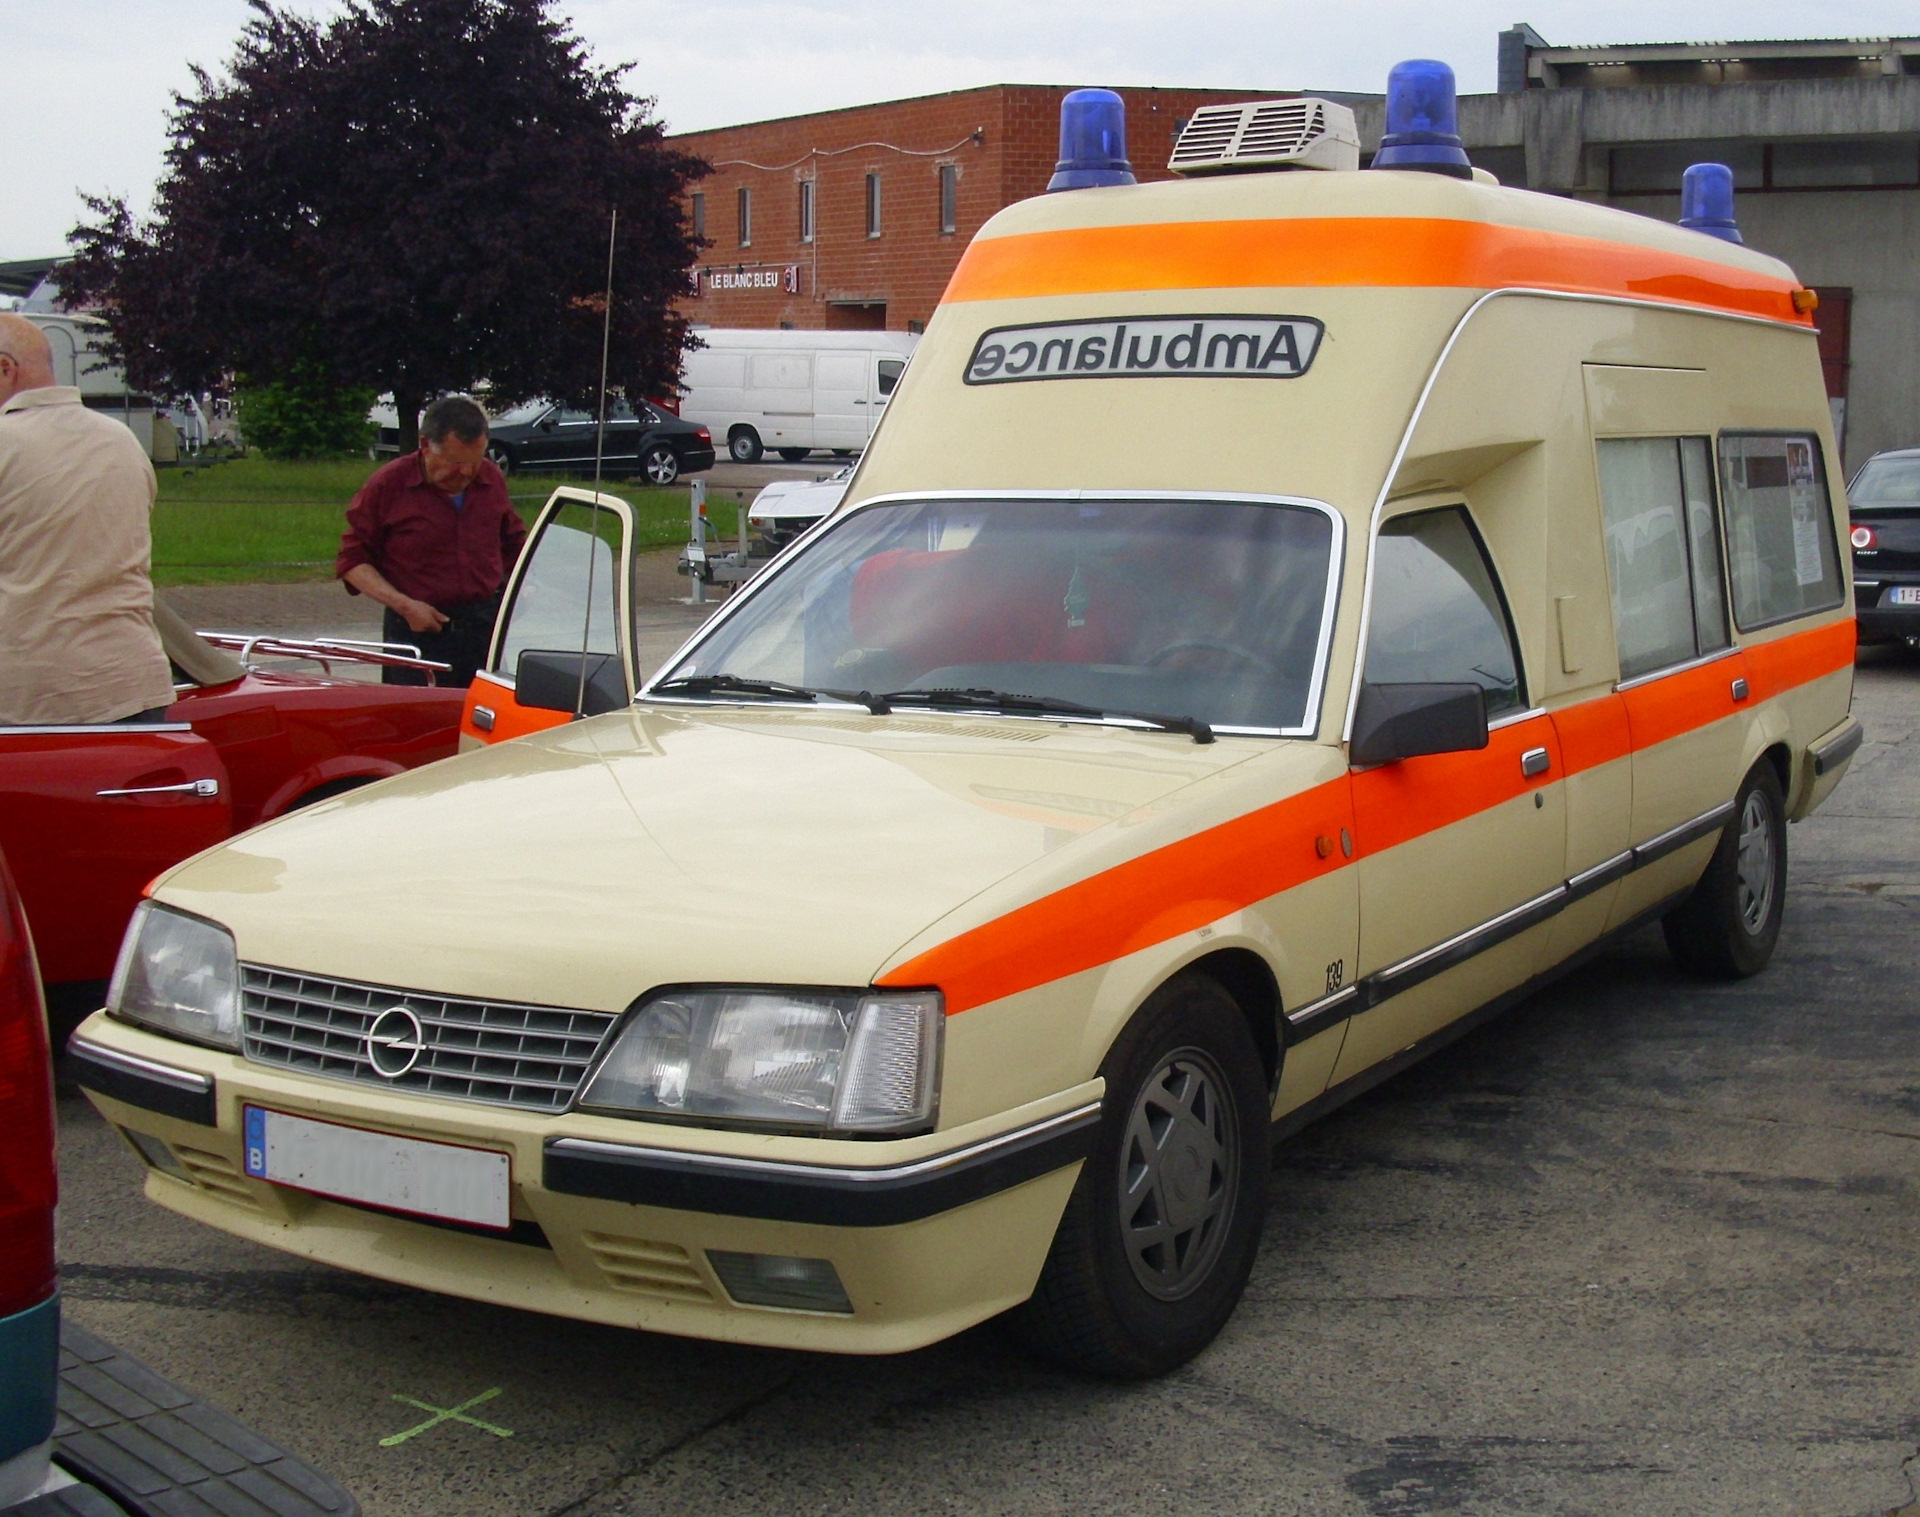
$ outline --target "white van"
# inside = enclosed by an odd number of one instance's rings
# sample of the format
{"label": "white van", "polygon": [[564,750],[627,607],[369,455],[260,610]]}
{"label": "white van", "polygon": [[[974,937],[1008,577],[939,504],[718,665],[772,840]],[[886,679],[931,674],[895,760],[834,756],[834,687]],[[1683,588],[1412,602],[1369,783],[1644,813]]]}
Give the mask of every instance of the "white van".
{"label": "white van", "polygon": [[706,427],[736,462],[757,462],[769,448],[795,463],[817,447],[845,455],[864,448],[919,339],[917,334],[876,331],[844,332],[705,328],[695,334],[702,346],[686,353],[683,374],[681,416]]}

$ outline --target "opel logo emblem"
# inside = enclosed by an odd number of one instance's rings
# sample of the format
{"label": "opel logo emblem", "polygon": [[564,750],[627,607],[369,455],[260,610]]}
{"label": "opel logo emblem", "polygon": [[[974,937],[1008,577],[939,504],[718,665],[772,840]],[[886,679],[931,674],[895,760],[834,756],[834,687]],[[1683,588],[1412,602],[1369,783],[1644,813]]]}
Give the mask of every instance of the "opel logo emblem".
{"label": "opel logo emblem", "polygon": [[424,1030],[419,1017],[413,1009],[403,1004],[389,1007],[376,1018],[366,1034],[366,1052],[374,1072],[389,1080],[399,1079],[413,1069],[426,1048]]}

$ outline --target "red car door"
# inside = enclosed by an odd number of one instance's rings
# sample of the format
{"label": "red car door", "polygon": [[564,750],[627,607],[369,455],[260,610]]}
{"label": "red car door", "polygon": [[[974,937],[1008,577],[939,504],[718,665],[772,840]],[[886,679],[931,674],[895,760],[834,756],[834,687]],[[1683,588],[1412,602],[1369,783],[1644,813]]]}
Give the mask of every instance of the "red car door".
{"label": "red car door", "polygon": [[158,726],[0,727],[0,848],[11,864],[33,933],[42,977],[47,983],[104,980],[110,975],[124,928],[146,884],[167,867],[231,834],[227,774],[216,749],[183,724]]}

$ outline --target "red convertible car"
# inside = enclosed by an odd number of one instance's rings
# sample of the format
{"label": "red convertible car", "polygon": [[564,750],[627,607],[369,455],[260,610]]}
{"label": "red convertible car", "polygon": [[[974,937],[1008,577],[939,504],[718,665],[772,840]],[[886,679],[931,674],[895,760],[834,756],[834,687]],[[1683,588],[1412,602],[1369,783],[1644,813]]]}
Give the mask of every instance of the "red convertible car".
{"label": "red convertible car", "polygon": [[[382,645],[201,637],[159,602],[155,614],[175,675],[176,698],[163,724],[0,728],[0,850],[10,859],[33,932],[57,1032],[97,1005],[128,919],[147,882],[180,859],[262,821],[349,789],[453,754],[464,692],[450,688],[387,686],[332,677],[335,661],[439,668]],[[274,672],[258,665],[291,657],[319,662],[322,673]]]}

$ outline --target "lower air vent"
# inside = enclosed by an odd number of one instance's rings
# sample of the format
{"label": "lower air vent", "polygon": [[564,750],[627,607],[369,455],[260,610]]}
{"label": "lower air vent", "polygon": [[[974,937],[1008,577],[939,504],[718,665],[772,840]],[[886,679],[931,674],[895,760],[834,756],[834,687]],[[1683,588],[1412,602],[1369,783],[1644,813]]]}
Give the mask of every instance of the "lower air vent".
{"label": "lower air vent", "polygon": [[613,1290],[674,1301],[711,1303],[714,1295],[686,1250],[678,1245],[623,1237],[595,1232],[583,1233],[583,1241]]}
{"label": "lower air vent", "polygon": [[199,1187],[218,1194],[223,1199],[253,1210],[259,1210],[259,1204],[252,1192],[245,1176],[233,1162],[219,1155],[175,1143],[169,1145],[175,1159]]}

